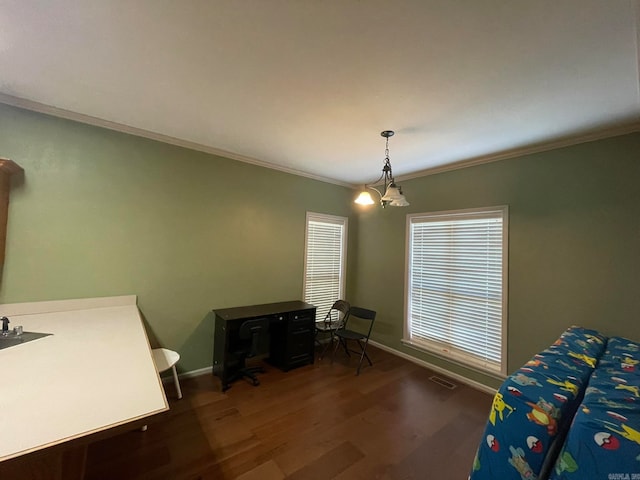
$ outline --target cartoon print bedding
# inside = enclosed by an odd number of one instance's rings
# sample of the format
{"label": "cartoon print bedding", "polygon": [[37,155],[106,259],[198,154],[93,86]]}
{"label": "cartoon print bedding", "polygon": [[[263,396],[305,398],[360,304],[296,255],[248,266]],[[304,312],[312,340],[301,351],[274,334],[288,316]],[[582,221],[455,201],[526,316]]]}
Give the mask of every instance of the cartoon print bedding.
{"label": "cartoon print bedding", "polygon": [[563,448],[559,455],[551,476],[552,480],[640,480],[640,344],[620,337],[613,337],[608,340],[607,348],[589,382],[584,399],[577,412]]}
{"label": "cartoon print bedding", "polygon": [[561,441],[583,397],[590,377],[605,348],[607,339],[596,331],[574,326],[566,330],[554,344],[534,357],[505,381],[495,395],[485,430],[473,464],[469,480],[539,480],[539,476],[552,467],[546,459],[550,451],[557,451],[560,445],[555,443],[557,439]]}

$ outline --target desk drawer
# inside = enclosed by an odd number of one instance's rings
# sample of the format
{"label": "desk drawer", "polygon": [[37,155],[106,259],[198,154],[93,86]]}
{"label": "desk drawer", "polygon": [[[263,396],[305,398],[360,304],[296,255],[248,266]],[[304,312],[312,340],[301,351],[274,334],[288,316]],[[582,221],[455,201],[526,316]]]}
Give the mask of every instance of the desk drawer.
{"label": "desk drawer", "polygon": [[288,368],[294,368],[298,366],[301,366],[313,363],[313,357],[307,353],[297,355],[290,358],[288,364]]}
{"label": "desk drawer", "polygon": [[302,332],[309,332],[309,334],[313,334],[315,330],[315,326],[314,323],[305,322],[301,322],[297,324],[293,323],[289,325],[289,334],[296,334]]}
{"label": "desk drawer", "polygon": [[301,312],[296,312],[291,314],[291,320],[295,322],[309,321],[313,321],[314,320],[314,316],[313,312],[309,311],[303,311]]}
{"label": "desk drawer", "polygon": [[289,324],[289,332],[296,332],[305,330],[315,331],[315,319],[314,315],[310,312],[295,312],[290,315]]}
{"label": "desk drawer", "polygon": [[309,354],[314,344],[313,331],[306,329],[290,333],[288,340],[288,347],[289,357],[292,358],[301,354]]}

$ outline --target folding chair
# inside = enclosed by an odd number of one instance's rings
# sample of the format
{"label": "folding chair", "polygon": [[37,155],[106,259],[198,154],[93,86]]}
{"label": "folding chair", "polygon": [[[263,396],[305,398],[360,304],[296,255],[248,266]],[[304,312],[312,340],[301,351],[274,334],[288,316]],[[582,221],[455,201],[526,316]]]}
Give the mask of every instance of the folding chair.
{"label": "folding chair", "polygon": [[334,339],[334,332],[340,328],[342,323],[346,320],[350,307],[350,305],[347,301],[341,300],[337,300],[328,311],[324,319],[316,322],[315,325],[315,331],[316,343],[321,344],[318,338],[318,334],[325,334],[329,333],[330,337],[330,342],[325,344],[319,357],[321,359],[325,353],[329,345],[333,345]]}
{"label": "folding chair", "polygon": [[[376,315],[375,311],[357,307],[351,307],[347,317],[340,328],[335,331],[335,336],[339,339],[334,348],[332,358],[332,363],[339,345],[342,345],[346,353],[350,358],[350,352],[359,354],[360,358],[356,372],[356,375],[359,375],[363,359],[366,357],[371,367],[372,363],[366,352],[366,349],[375,319]],[[360,351],[349,349],[347,343],[350,339],[357,342],[358,346],[360,347]],[[347,320],[350,326],[357,322],[359,331],[351,329],[347,329]],[[365,329],[367,333],[362,333]],[[368,330],[365,328],[368,324]]]}

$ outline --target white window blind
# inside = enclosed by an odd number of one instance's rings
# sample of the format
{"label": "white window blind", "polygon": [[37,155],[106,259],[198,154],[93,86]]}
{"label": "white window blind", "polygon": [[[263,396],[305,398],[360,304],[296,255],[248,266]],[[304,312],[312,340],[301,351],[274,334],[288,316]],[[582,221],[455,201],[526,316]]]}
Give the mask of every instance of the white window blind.
{"label": "white window blind", "polygon": [[505,373],[504,356],[506,297],[507,207],[408,216],[407,316],[405,328],[405,342],[447,358],[485,371]]}
{"label": "white window blind", "polygon": [[347,218],[312,213],[308,211],[307,217],[305,260],[304,291],[304,301],[317,307],[316,311],[317,319],[321,320],[336,300],[344,298],[346,250]]}

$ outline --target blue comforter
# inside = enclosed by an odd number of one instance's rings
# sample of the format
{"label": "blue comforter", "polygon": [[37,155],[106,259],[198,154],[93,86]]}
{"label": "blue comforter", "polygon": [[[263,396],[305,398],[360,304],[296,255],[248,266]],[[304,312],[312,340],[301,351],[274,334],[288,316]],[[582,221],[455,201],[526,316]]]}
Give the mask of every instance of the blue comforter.
{"label": "blue comforter", "polygon": [[605,349],[607,339],[596,331],[574,326],[566,330],[552,346],[536,355],[506,380],[495,395],[485,430],[473,464],[470,480],[537,480],[542,472],[547,471],[552,465],[548,464],[548,454],[559,449],[556,440],[566,432],[586,390],[588,381]]}
{"label": "blue comforter", "polygon": [[607,344],[607,348],[589,382],[584,399],[577,412],[563,448],[557,460],[551,479],[556,480],[640,480],[640,344],[620,337],[612,337]]}

